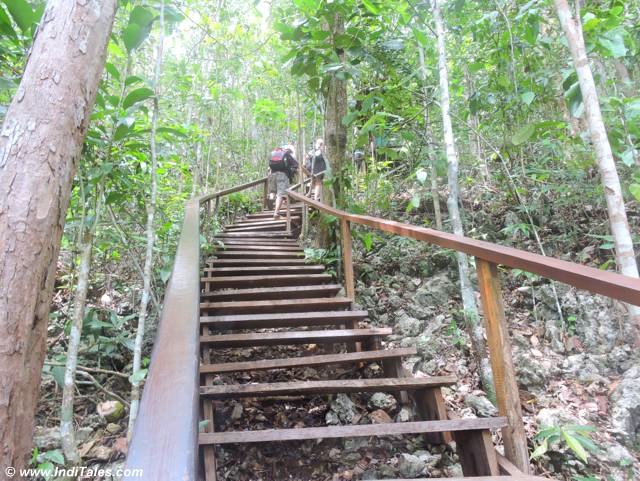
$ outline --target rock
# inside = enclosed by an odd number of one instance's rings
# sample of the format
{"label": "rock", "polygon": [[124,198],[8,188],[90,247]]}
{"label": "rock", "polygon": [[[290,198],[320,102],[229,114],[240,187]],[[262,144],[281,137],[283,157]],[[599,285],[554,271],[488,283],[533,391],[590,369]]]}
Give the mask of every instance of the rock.
{"label": "rock", "polygon": [[81,427],[76,431],[75,438],[77,443],[83,443],[87,441],[90,437],[94,430],[90,427]]}
{"label": "rock", "polygon": [[412,413],[411,409],[405,406],[400,409],[400,410],[396,416],[395,419],[396,422],[406,422],[410,421],[412,417]]}
{"label": "rock", "polygon": [[243,407],[240,403],[236,403],[233,408],[230,416],[233,421],[237,421],[237,420],[241,419],[244,411]]}
{"label": "rock", "polygon": [[597,458],[602,461],[618,465],[627,463],[629,461],[633,461],[633,456],[628,449],[616,442],[600,446],[600,449],[594,453]]}
{"label": "rock", "polygon": [[393,421],[386,411],[382,410],[381,408],[370,413],[369,416],[370,419],[373,424],[391,423]]}
{"label": "rock", "polygon": [[105,430],[110,434],[114,434],[118,433],[121,429],[121,427],[119,424],[115,423],[110,423],[106,426]]}
{"label": "rock", "polygon": [[563,426],[569,424],[581,424],[567,412],[557,408],[542,408],[536,416],[536,422],[539,428],[542,428],[556,426]]}
{"label": "rock", "polygon": [[363,448],[370,446],[369,438],[363,437],[357,438],[348,438],[343,441],[344,449],[347,451],[356,451]]}
{"label": "rock", "polygon": [[97,407],[97,413],[102,417],[108,422],[115,422],[122,418],[125,413],[124,410],[124,405],[120,401],[116,400],[111,400],[100,403]]}
{"label": "rock", "polygon": [[404,453],[399,455],[398,468],[399,474],[404,478],[416,478],[419,476],[426,474],[427,463],[416,456],[412,454]]}
{"label": "rock", "polygon": [[89,453],[89,458],[98,460],[103,461],[108,461],[111,457],[113,453],[113,449],[107,446],[100,445],[93,448]]}
{"label": "rock", "polygon": [[36,427],[35,432],[33,437],[33,441],[36,447],[41,451],[46,451],[56,449],[61,446],[61,440],[59,428],[50,428]]}
{"label": "rock", "polygon": [[562,363],[563,370],[567,373],[575,377],[580,381],[585,383],[600,382],[607,383],[606,379],[600,374],[601,369],[606,369],[604,366],[599,368],[596,364],[597,360],[597,356],[586,354],[579,354],[575,355],[567,356]]}
{"label": "rock", "polygon": [[383,410],[388,411],[395,409],[397,405],[397,402],[394,396],[392,395],[380,392],[377,392],[372,395],[368,402],[369,408],[374,409],[379,409]]}
{"label": "rock", "polygon": [[398,332],[404,336],[416,336],[422,331],[423,323],[417,319],[414,318],[408,315],[404,310],[399,310],[396,315],[395,324]]}
{"label": "rock", "polygon": [[636,365],[626,372],[611,397],[611,422],[612,426],[619,436],[621,441],[628,447],[633,447],[637,441],[640,429],[640,366]]}
{"label": "rock", "polygon": [[341,393],[337,395],[335,399],[331,402],[330,409],[326,415],[326,422],[329,424],[349,424],[357,413],[356,406],[346,394]]}
{"label": "rock", "polygon": [[454,283],[450,280],[448,271],[444,271],[433,275],[424,281],[423,285],[417,289],[413,300],[418,304],[425,307],[438,306],[445,306],[449,303],[450,298],[457,294],[458,289]]}
{"label": "rock", "polygon": [[471,394],[467,394],[464,400],[465,404],[473,409],[477,416],[482,417],[493,417],[498,415],[498,411],[496,407],[486,397],[482,396],[478,396]]}

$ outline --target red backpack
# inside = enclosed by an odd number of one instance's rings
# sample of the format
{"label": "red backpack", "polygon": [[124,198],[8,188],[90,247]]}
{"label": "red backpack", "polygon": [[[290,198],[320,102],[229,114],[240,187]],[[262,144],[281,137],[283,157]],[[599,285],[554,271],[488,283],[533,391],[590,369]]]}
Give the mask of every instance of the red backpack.
{"label": "red backpack", "polygon": [[272,172],[281,171],[287,173],[289,169],[286,160],[286,152],[282,148],[278,147],[271,152],[271,156],[269,162],[269,166]]}

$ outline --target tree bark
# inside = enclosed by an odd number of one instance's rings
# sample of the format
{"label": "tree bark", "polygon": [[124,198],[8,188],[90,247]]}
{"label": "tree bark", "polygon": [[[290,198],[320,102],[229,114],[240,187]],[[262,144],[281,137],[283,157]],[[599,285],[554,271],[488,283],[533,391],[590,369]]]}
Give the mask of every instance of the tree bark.
{"label": "tree bark", "polygon": [[[346,80],[338,78],[334,73],[329,78],[325,99],[326,106],[325,119],[325,132],[326,156],[332,167],[332,174],[335,178],[334,187],[335,200],[338,207],[344,207],[343,199],[344,193],[343,178],[345,165],[347,137],[346,126],[341,122],[347,113],[347,85]],[[328,27],[331,32],[332,43],[340,61],[344,63],[345,55],[342,49],[335,47],[335,40],[337,36],[343,34],[345,29],[343,16],[337,12],[334,19],[333,26]]]}
{"label": "tree bark", "polygon": [[7,113],[0,136],[0,466],[23,467],[31,448],[32,428],[46,346],[46,330],[60,242],[74,176],[104,65],[107,44],[116,9],[116,0],[50,0],[42,18],[21,83]]}
{"label": "tree bark", "polygon": [[[443,230],[443,226],[438,186],[437,171],[437,156],[431,151],[429,154],[430,174],[430,187],[432,198],[436,227],[439,230]],[[432,138],[430,126],[429,111],[427,80],[427,73],[425,63],[425,54],[423,46],[419,45],[419,51],[420,73],[422,84],[423,93],[424,125],[424,129],[425,143],[428,143]]]}
{"label": "tree bark", "polygon": [[[90,271],[95,233],[100,218],[103,202],[103,196],[102,189],[98,188],[97,197],[93,220],[90,226],[83,226],[81,234],[80,259],[78,278],[74,300],[74,307],[66,361],[60,421],[60,431],[63,451],[67,463],[78,464],[81,460],[75,441],[74,412],[75,382],[77,363],[85,311],[86,300],[89,284]],[[82,215],[86,221],[86,213]]]}
{"label": "tree bark", "polygon": [[[615,248],[617,266],[621,273],[628,276],[638,278],[638,268],[620,182],[601,112],[598,95],[586,52],[582,29],[578,19],[574,19],[567,0],[554,0],[562,28],[566,36],[581,89],[587,121],[606,200],[610,226]],[[640,346],[640,307],[628,305],[635,343]]]}
{"label": "tree bark", "polygon": [[151,169],[151,192],[149,201],[147,205],[147,223],[146,227],[147,245],[144,268],[143,285],[134,350],[130,415],[128,425],[127,438],[131,439],[140,401],[140,390],[141,380],[136,377],[142,366],[142,347],[144,338],[148,304],[149,302],[152,282],[153,250],[155,238],[154,220],[157,200],[157,169],[158,161],[156,141],[156,136],[159,114],[159,99],[161,91],[160,86],[162,67],[164,36],[164,2],[160,4],[159,36],[154,77],[154,86],[155,94],[153,102],[152,122],[150,140],[150,146],[152,162]]}
{"label": "tree bark", "polygon": [[[445,147],[448,164],[448,178],[449,196],[447,200],[447,206],[450,220],[454,234],[464,236],[464,231],[459,207],[458,160],[450,112],[450,99],[445,37],[445,30],[440,8],[440,0],[433,0],[433,15],[435,23],[439,64],[440,88],[440,103],[442,115]],[[479,367],[480,382],[490,399],[495,400],[495,392],[493,387],[491,371],[487,353],[483,327],[479,320],[475,297],[469,274],[469,263],[466,254],[457,251],[457,258],[460,281],[461,294],[465,319],[468,326],[471,340]]]}

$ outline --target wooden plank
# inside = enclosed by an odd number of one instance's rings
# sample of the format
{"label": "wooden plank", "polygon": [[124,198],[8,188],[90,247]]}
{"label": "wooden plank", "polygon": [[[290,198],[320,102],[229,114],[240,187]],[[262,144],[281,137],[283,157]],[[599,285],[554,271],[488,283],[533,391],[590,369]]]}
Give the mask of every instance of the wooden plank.
{"label": "wooden plank", "polygon": [[219,239],[224,241],[224,239],[245,239],[243,240],[252,239],[265,239],[278,238],[293,239],[292,235],[284,232],[223,232],[215,236],[214,239]]}
{"label": "wooden plank", "polygon": [[311,310],[331,310],[348,309],[351,305],[352,299],[340,297],[333,298],[309,298],[305,299],[252,301],[210,302],[200,302],[201,311],[215,312],[217,314],[246,314],[274,312],[303,312]]}
{"label": "wooden plank", "polygon": [[477,476],[499,476],[499,469],[495,451],[492,440],[491,434],[488,430],[460,431],[454,433],[454,437],[458,448],[458,454],[464,475],[468,477]]}
{"label": "wooden plank", "polygon": [[276,226],[282,226],[286,225],[286,220],[279,220],[273,219],[275,220],[259,220],[251,222],[237,223],[231,224],[224,227],[228,230],[237,229],[244,229],[248,227]]}
{"label": "wooden plank", "polygon": [[295,395],[306,395],[370,392],[396,392],[404,390],[415,390],[456,384],[456,376],[441,376],[439,377],[409,378],[346,379],[342,380],[283,382],[251,384],[204,386],[200,387],[200,395],[209,398],[221,399],[251,397],[261,397]]}
{"label": "wooden plank", "polygon": [[245,251],[223,250],[221,251],[216,251],[215,256],[219,258],[246,258],[271,259],[294,258],[304,258],[304,252],[288,251]]}
{"label": "wooden plank", "polygon": [[206,292],[201,295],[201,299],[205,299],[214,302],[233,301],[246,300],[289,299],[311,297],[327,297],[334,296],[341,290],[342,286],[338,284],[319,284],[313,285],[277,287],[238,289],[221,290],[210,292]]}
{"label": "wooden plank", "polygon": [[263,232],[272,232],[281,233],[286,235],[290,235],[288,231],[285,230],[286,224],[286,220],[285,223],[281,225],[256,225],[244,227],[234,227],[236,228],[230,226],[224,229],[225,234],[240,233],[249,233],[253,234]]}
{"label": "wooden plank", "polygon": [[212,364],[204,364],[200,366],[200,374],[213,373],[225,373],[243,371],[255,371],[277,369],[284,369],[339,364],[350,364],[354,363],[381,360],[395,357],[410,356],[417,354],[416,348],[399,348],[379,351],[365,351],[354,353],[332,354],[279,359]]}
{"label": "wooden plank", "polygon": [[366,328],[364,329],[350,329],[307,331],[296,331],[238,334],[216,335],[205,335],[200,337],[200,344],[215,348],[244,347],[274,345],[311,344],[322,344],[341,343],[356,340],[361,340],[373,337],[383,337],[392,334],[392,328]]}
{"label": "wooden plank", "polygon": [[[321,265],[303,265],[305,266],[260,267],[246,267],[238,268],[230,267],[212,268],[209,272],[211,277],[226,276],[230,276],[237,277],[243,275],[251,276],[260,275],[272,275],[309,274],[318,274],[323,272],[325,268]],[[201,281],[209,281],[209,278],[202,278]]]}
{"label": "wooden plank", "polygon": [[418,434],[432,432],[452,431],[485,430],[501,428],[506,424],[506,419],[502,417],[496,418],[479,418],[438,421],[428,421],[358,425],[281,429],[269,429],[257,431],[231,431],[216,433],[200,433],[199,440],[199,445],[246,443],[281,441],[296,441],[312,439],[323,439],[353,437],[388,436],[407,434]]}
{"label": "wooden plank", "polygon": [[[296,258],[280,259],[248,259],[244,258],[236,259],[230,258],[232,259],[213,259],[207,260],[207,264],[216,267],[241,267],[264,266],[262,267],[271,266],[296,266],[309,265],[306,259],[302,258],[294,259]],[[208,271],[208,268],[204,268],[205,278]]]}
{"label": "wooden plank", "polygon": [[286,327],[316,326],[321,325],[340,325],[350,320],[360,320],[365,319],[368,315],[368,311],[332,311],[288,313],[212,316],[205,316],[201,317],[201,325],[206,325],[211,328],[220,330],[269,328]]}
{"label": "wooden plank", "polygon": [[240,238],[232,237],[224,240],[216,239],[217,243],[222,243],[223,246],[228,245],[234,245],[275,246],[283,245],[281,246],[299,247],[300,245],[296,239],[289,239],[285,238],[281,239],[277,238]]}
{"label": "wooden plank", "polygon": [[341,218],[340,226],[341,224],[341,237],[342,247],[343,263],[345,283],[345,289],[348,297],[355,298],[355,292],[354,273],[352,257],[352,242],[350,226],[349,222]]}
{"label": "wooden plank", "polygon": [[578,264],[495,244],[409,224],[368,216],[352,214],[334,208],[320,202],[314,201],[290,190],[288,194],[295,199],[306,203],[318,209],[357,224],[364,225],[387,232],[427,242],[444,248],[451,249],[497,264],[519,269],[552,279],[595,293],[640,306],[640,279],[635,278]]}
{"label": "wooden plank", "polygon": [[236,243],[226,243],[225,245],[217,248],[216,251],[235,251],[239,250],[242,251],[279,251],[277,252],[291,251],[304,253],[304,249],[295,244],[291,245],[273,245],[273,243],[266,244]]}
{"label": "wooden plank", "polygon": [[223,288],[231,288],[279,286],[286,286],[304,284],[308,285],[316,283],[320,284],[332,281],[331,274],[319,273],[313,273],[311,274],[275,275],[253,276],[234,276],[212,277],[205,277],[201,279],[203,285],[210,285],[214,288],[218,289]]}
{"label": "wooden plank", "polygon": [[497,265],[481,259],[476,259],[479,287],[481,295],[486,331],[497,401],[500,415],[508,417],[509,424],[502,432],[505,448],[505,457],[514,464],[525,474],[529,473],[529,460],[526,435],[523,422],[518,389],[512,357],[512,349],[506,322]]}

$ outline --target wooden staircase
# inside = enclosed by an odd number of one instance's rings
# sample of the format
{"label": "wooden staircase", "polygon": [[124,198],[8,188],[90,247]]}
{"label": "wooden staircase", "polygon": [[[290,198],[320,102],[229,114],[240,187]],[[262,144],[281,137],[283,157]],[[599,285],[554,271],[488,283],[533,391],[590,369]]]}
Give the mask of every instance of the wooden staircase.
{"label": "wooden staircase", "polygon": [[[203,477],[206,481],[216,480],[216,447],[230,444],[261,443],[318,439],[408,435],[424,435],[429,443],[447,443],[454,440],[464,475],[478,480],[530,480],[541,479],[521,474],[496,453],[490,431],[507,425],[506,418],[453,419],[447,412],[440,387],[456,384],[453,376],[414,378],[406,373],[402,365],[402,357],[417,355],[414,348],[384,349],[381,341],[392,332],[390,328],[365,328],[366,311],[354,308],[353,299],[339,295],[342,289],[321,265],[306,264],[303,250],[290,231],[300,224],[301,206],[292,205],[289,219],[273,220],[272,210],[253,214],[226,227],[216,238],[220,244],[202,272],[200,308],[201,386],[200,391],[201,415],[206,424],[199,436]],[[382,392],[395,394],[399,403],[416,406],[418,421],[242,431],[217,431],[214,418],[215,405],[225,400],[256,399],[294,395],[307,397],[362,392]],[[382,365],[385,377],[365,379],[292,380],[285,382],[261,382],[260,372],[313,367],[325,370],[340,364],[362,368],[372,362]],[[242,361],[225,359],[230,349],[251,347],[305,345],[333,346],[333,352],[299,356]],[[243,372],[242,383],[230,381],[228,375]]]}

